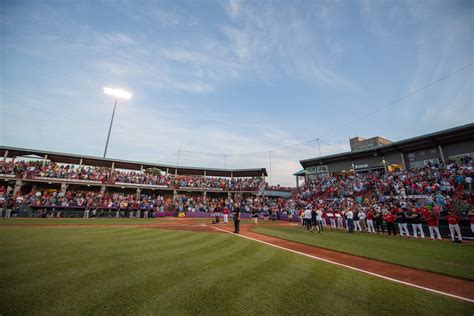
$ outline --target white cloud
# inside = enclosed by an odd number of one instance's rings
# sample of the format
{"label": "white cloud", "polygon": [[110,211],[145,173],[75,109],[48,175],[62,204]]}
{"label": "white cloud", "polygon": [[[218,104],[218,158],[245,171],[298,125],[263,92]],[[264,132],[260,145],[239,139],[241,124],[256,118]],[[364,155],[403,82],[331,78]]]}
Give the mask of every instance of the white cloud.
{"label": "white cloud", "polygon": [[228,14],[231,18],[235,18],[239,16],[241,12],[241,5],[242,1],[240,0],[229,0],[225,8]]}
{"label": "white cloud", "polygon": [[[346,38],[349,28],[345,29],[344,2],[327,1],[307,2],[304,11],[289,2],[230,1],[220,10],[227,15],[204,22],[187,9],[129,1],[117,6],[119,22],[114,28],[91,27],[89,20],[64,16],[57,8],[50,7],[41,14],[35,12],[2,19],[2,26],[11,27],[12,22],[18,30],[14,37],[5,36],[2,44],[10,59],[4,60],[6,69],[11,66],[19,54],[15,71],[30,76],[22,76],[18,86],[5,92],[10,95],[17,93],[20,103],[33,104],[37,109],[9,105],[2,109],[2,137],[14,145],[94,155],[100,155],[103,149],[113,101],[102,95],[102,85],[122,86],[134,92],[133,100],[119,104],[110,145],[110,154],[118,158],[151,161],[164,157],[165,163],[176,164],[176,152],[181,148],[180,165],[223,167],[225,159],[227,168],[265,167],[270,171],[269,150],[272,150],[272,181],[284,185],[293,185],[292,173],[300,168],[299,160],[320,155],[316,141],[275,151],[277,147],[292,145],[308,138],[320,136],[324,138],[328,128],[334,131],[328,140],[360,132],[392,133],[396,129],[401,131],[400,137],[408,137],[413,129],[448,125],[455,121],[467,120],[472,103],[472,77],[463,84],[458,80],[429,100],[423,95],[398,105],[393,113],[379,113],[344,132],[330,124],[342,124],[366,111],[342,102],[364,103],[356,96],[358,69],[349,77],[345,74],[346,64],[359,61]],[[461,58],[456,52],[466,47],[456,44],[469,37],[470,28],[465,19],[427,21],[433,17],[428,6],[418,6],[412,9],[415,21],[428,27],[417,27],[408,35],[419,37],[415,66],[406,77],[387,80],[387,84],[403,91],[410,91],[450,71],[456,63],[472,57],[472,48]],[[307,106],[302,110],[292,103],[285,109],[279,109],[280,118],[272,114],[272,95],[267,91],[257,96],[268,101],[263,110],[240,114],[225,108],[236,105],[221,90],[238,88],[250,83],[257,89],[277,85],[280,80],[295,85],[308,84],[323,94],[330,89],[333,94],[314,102],[325,105],[314,111]],[[403,27],[405,19],[398,9],[386,14],[373,2],[369,2],[364,14],[373,19],[365,25],[381,41]],[[348,149],[348,142],[344,139],[333,146],[321,143],[322,156]],[[370,103],[388,99],[371,91],[366,93]],[[20,98],[25,88],[41,98]],[[300,110],[304,113],[296,122],[290,122],[289,116]],[[29,129],[16,130],[16,125],[27,119]],[[220,153],[216,155],[192,153],[187,151]],[[372,77],[378,65],[369,65]],[[340,93],[348,97],[332,101]],[[307,98],[320,98],[309,92]],[[386,75],[373,76],[377,80]]]}
{"label": "white cloud", "polygon": [[226,9],[232,23],[221,26],[221,30],[226,37],[235,57],[248,73],[252,73],[262,80],[270,80],[288,76],[325,86],[344,89],[353,89],[356,85],[345,77],[335,68],[344,52],[342,43],[336,41],[331,34],[332,28],[338,19],[333,18],[339,3],[334,3],[310,8],[309,12],[300,12],[290,5],[274,5],[268,2],[243,2],[229,1]]}

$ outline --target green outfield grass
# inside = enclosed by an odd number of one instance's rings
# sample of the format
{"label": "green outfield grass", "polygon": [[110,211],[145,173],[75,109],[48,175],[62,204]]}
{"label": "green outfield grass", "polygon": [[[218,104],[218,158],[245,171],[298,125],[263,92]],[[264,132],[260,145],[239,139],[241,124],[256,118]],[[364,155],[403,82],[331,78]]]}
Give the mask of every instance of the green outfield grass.
{"label": "green outfield grass", "polygon": [[355,315],[364,314],[473,315],[474,306],[457,300],[407,287],[257,243],[228,234],[190,232],[127,227],[17,227],[2,225],[0,231],[0,315],[32,314],[55,315],[74,314],[252,314],[338,314]]}
{"label": "green outfield grass", "polygon": [[[169,219],[176,221],[180,220],[177,218],[172,218],[168,217],[168,218],[131,219],[125,218],[115,219],[117,218],[91,218],[87,220],[80,218],[54,218],[50,219],[40,218],[20,218],[0,219],[0,225],[31,225],[35,224],[42,225],[81,225],[113,225],[117,224],[128,225],[154,224],[161,223],[170,223]],[[211,223],[212,218],[193,218],[192,222]]]}
{"label": "green outfield grass", "polygon": [[[215,218],[179,218],[169,217],[163,218],[137,219],[119,218],[121,219],[111,218],[93,218],[86,220],[79,218],[54,218],[50,219],[44,218],[24,218],[21,217],[17,218],[12,218],[8,219],[0,218],[0,226],[4,225],[6,226],[11,225],[15,226],[22,225],[28,226],[35,225],[41,226],[48,225],[104,225],[135,225],[158,224],[167,224],[190,223],[189,220],[195,223],[205,223],[210,224]],[[278,224],[278,222],[268,221],[259,224],[265,226],[273,226]],[[250,223],[250,220],[244,219],[241,223]],[[229,219],[229,225],[233,225],[232,219]],[[222,217],[220,220],[223,223]]]}
{"label": "green outfield grass", "polygon": [[470,243],[458,244],[447,242],[432,241],[431,239],[419,240],[382,235],[371,235],[364,233],[358,233],[350,234],[344,231],[332,231],[328,228],[322,235],[316,232],[312,234],[298,226],[286,227],[274,226],[257,227],[256,232],[284,239],[365,257],[415,268],[474,280],[474,244]]}

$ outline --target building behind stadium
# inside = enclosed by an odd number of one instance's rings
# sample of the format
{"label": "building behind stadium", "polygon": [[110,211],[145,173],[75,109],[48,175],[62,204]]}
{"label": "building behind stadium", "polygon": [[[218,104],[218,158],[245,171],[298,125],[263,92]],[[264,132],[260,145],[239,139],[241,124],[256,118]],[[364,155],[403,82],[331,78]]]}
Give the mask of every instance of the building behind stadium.
{"label": "building behind stadium", "polygon": [[304,169],[294,174],[299,185],[299,177],[305,177],[309,180],[333,175],[349,173],[365,173],[377,171],[383,172],[402,169],[407,170],[424,166],[429,163],[434,164],[450,160],[459,160],[466,156],[474,157],[474,123],[468,124],[395,142],[390,141],[381,137],[376,137],[368,139],[358,137],[350,139],[351,151],[337,154],[303,160],[299,161]]}

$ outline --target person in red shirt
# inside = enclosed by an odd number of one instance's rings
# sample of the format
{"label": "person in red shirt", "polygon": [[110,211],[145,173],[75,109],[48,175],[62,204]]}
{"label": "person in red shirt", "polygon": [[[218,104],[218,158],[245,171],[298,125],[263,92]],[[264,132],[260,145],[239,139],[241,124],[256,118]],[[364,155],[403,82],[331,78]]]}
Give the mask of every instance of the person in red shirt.
{"label": "person in red shirt", "polygon": [[429,216],[430,210],[427,206],[423,206],[420,210],[421,211],[422,219],[423,220],[427,220],[427,219]]}
{"label": "person in red shirt", "polygon": [[430,211],[428,216],[427,219],[430,236],[432,240],[435,240],[436,235],[438,239],[438,240],[442,240],[441,235],[439,231],[438,222],[438,218],[433,211]]}
{"label": "person in red shirt", "polygon": [[223,212],[223,219],[225,224],[229,223],[228,222],[228,214],[229,212],[227,207],[228,206],[224,207]]}
{"label": "person in red shirt", "polygon": [[366,217],[367,223],[368,232],[371,233],[375,234],[375,229],[373,219],[374,219],[374,215],[372,210],[369,210]]}
{"label": "person in red shirt", "polygon": [[469,211],[468,216],[470,220],[471,231],[473,235],[474,233],[474,208],[471,208],[470,213]]}
{"label": "person in red shirt", "polygon": [[396,235],[395,220],[395,216],[393,213],[389,212],[388,212],[384,215],[384,219],[387,225],[388,234],[389,234],[390,236],[392,231],[394,236]]}
{"label": "person in red shirt", "polygon": [[448,222],[451,236],[452,242],[456,242],[455,239],[455,233],[456,233],[458,238],[458,242],[462,243],[462,237],[459,225],[459,218],[456,214],[454,210],[452,211],[450,211],[449,215],[447,217]]}
{"label": "person in red shirt", "polygon": [[322,225],[325,226],[327,225],[326,221],[327,213],[326,211],[323,211],[322,216]]}

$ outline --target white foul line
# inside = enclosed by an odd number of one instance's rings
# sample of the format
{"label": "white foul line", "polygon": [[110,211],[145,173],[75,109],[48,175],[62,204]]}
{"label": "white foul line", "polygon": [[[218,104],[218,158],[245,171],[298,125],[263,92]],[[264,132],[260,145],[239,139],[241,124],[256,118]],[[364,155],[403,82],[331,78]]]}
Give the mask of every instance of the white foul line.
{"label": "white foul line", "polygon": [[371,275],[376,277],[412,287],[443,295],[466,301],[470,303],[474,303],[474,300],[464,297],[433,289],[425,287],[411,283],[399,280],[389,277],[368,271],[351,266],[333,261],[315,256],[291,249],[260,240],[250,237],[238,234],[235,234],[229,231],[212,226],[211,227],[217,230],[251,240],[274,247],[288,251],[311,258],[343,267]]}

